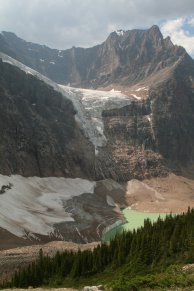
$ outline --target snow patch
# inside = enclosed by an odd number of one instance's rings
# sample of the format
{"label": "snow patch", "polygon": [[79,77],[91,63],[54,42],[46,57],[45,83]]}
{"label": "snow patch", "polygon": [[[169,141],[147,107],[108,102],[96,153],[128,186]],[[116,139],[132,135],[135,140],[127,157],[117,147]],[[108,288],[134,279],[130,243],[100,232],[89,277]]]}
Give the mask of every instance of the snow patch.
{"label": "snow patch", "polygon": [[12,188],[7,190],[4,194],[0,195],[0,226],[17,236],[22,237],[28,234],[31,238],[33,233],[45,235],[56,233],[55,232],[54,224],[64,222],[74,221],[70,213],[66,212],[64,208],[65,202],[75,196],[81,195],[84,193],[94,193],[94,189],[97,183],[78,178],[74,179],[66,178],[57,178],[53,177],[45,178],[33,177],[25,178],[19,175],[7,176],[0,175],[0,188],[4,185],[12,184]]}
{"label": "snow patch", "polygon": [[64,58],[63,57],[63,55],[61,55],[62,51],[60,49],[58,52],[58,57]]}
{"label": "snow patch", "polygon": [[121,91],[115,90],[114,88],[110,90],[110,92],[121,93]]}
{"label": "snow patch", "polygon": [[55,62],[54,61],[50,61],[49,63],[55,65]]}
{"label": "snow patch", "polygon": [[12,65],[13,65],[13,62],[10,60],[6,60],[2,59],[3,64],[4,63],[8,63]]}
{"label": "snow patch", "polygon": [[126,31],[125,31],[121,29],[115,31],[118,36],[123,36]]}
{"label": "snow patch", "polygon": [[26,71],[27,74],[33,75],[34,74],[30,71]]}
{"label": "snow patch", "polygon": [[116,205],[113,199],[112,200],[112,196],[111,198],[108,194],[106,197],[107,204],[112,207],[115,207]]}
{"label": "snow patch", "polygon": [[96,157],[99,153],[99,151],[97,147],[95,147],[95,155]]}
{"label": "snow patch", "polygon": [[40,62],[45,62],[45,60],[44,59],[40,59]]}
{"label": "snow patch", "polygon": [[150,123],[151,123],[151,119],[150,115],[148,115],[146,116],[149,122]]}
{"label": "snow patch", "polygon": [[141,87],[137,89],[134,91],[138,92],[143,90],[148,91],[148,88],[146,87]]}
{"label": "snow patch", "polygon": [[139,100],[143,99],[141,97],[136,95],[137,94],[129,94],[131,95],[135,98]]}
{"label": "snow patch", "polygon": [[146,116],[150,124],[152,136],[155,141],[155,134],[153,124],[152,118],[152,114]]}

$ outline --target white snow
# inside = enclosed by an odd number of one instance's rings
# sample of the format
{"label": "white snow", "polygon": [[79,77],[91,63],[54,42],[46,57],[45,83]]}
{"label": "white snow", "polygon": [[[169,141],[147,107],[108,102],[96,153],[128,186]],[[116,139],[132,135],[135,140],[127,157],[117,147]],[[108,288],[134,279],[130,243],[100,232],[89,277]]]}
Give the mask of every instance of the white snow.
{"label": "white snow", "polygon": [[116,31],[117,35],[122,36],[124,35],[125,31],[121,29],[117,30]]}
{"label": "white snow", "polygon": [[44,59],[40,59],[40,62],[45,62],[45,60]]}
{"label": "white snow", "polygon": [[146,87],[141,87],[137,89],[134,91],[138,92],[143,90],[148,91],[148,88]]}
{"label": "white snow", "polygon": [[2,62],[11,64],[12,66],[13,64],[14,63],[10,61],[12,60],[6,60],[2,59]]}
{"label": "white snow", "polygon": [[102,115],[103,110],[109,110],[122,107],[131,104],[133,98],[127,96],[117,91],[103,91],[84,89],[68,87],[68,86],[59,85],[62,90],[64,90],[65,96],[72,100],[75,108],[77,110],[76,119],[83,128],[86,136],[88,136],[91,142],[95,145],[96,155],[98,152],[97,148],[102,146],[106,144],[106,138],[104,134],[104,127]]}
{"label": "white snow", "polygon": [[137,94],[129,94],[131,95],[135,98],[139,100],[143,99],[141,97],[136,95]]}
{"label": "white snow", "polygon": [[53,61],[49,61],[51,62],[49,63],[54,65],[56,63]]}
{"label": "white snow", "polygon": [[19,237],[25,236],[27,232],[45,235],[54,233],[54,223],[73,221],[70,213],[66,212],[64,208],[65,202],[75,196],[78,196],[84,193],[93,193],[96,183],[87,180],[76,178],[77,179],[63,178],[54,178],[56,177],[43,178],[35,177],[25,178],[19,175],[7,176],[0,175],[0,190],[3,185],[13,184],[12,188],[5,191],[5,193],[0,195],[0,226]]}
{"label": "white snow", "polygon": [[33,75],[32,72],[28,71],[25,72],[28,74]]}
{"label": "white snow", "polygon": [[110,92],[121,93],[121,91],[115,90],[114,88],[110,90]]}
{"label": "white snow", "polygon": [[58,57],[64,58],[63,57],[63,55],[61,55],[62,51],[60,49],[58,52]]}
{"label": "white snow", "polygon": [[147,115],[147,120],[148,118],[149,123],[151,123],[151,119],[150,115]]}
{"label": "white snow", "polygon": [[155,141],[155,134],[152,120],[152,114],[146,116],[150,124],[152,136]]}

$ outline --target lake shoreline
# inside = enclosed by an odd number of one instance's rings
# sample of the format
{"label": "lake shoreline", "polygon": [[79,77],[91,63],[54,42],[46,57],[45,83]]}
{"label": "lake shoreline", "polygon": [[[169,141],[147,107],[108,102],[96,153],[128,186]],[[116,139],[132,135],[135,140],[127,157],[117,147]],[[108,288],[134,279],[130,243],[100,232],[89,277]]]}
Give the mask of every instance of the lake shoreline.
{"label": "lake shoreline", "polygon": [[118,223],[115,223],[107,228],[103,231],[102,240],[103,241],[109,241],[114,238],[116,234],[122,233],[122,231],[132,231],[139,228],[143,226],[144,224],[145,219],[150,219],[151,222],[156,222],[159,217],[163,220],[166,216],[171,214],[176,215],[172,213],[167,213],[161,212],[163,213],[149,212],[144,212],[132,209],[128,207],[121,210],[125,219],[125,222],[117,224]]}

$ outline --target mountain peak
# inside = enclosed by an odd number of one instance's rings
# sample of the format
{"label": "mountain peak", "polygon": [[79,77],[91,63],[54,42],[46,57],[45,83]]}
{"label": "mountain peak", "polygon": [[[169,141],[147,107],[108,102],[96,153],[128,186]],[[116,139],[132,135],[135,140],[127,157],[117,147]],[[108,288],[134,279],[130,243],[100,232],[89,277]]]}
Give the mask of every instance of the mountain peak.
{"label": "mountain peak", "polygon": [[165,68],[169,68],[186,52],[178,46],[173,45],[169,38],[164,38],[157,25],[153,25],[150,29],[135,29],[129,30],[119,29],[111,33],[106,40],[100,45],[86,49],[74,48],[62,51],[55,50],[39,45],[27,42],[19,38],[14,33],[3,32],[2,37],[2,41],[0,41],[0,50],[22,62],[26,65],[44,74],[51,79],[61,84],[71,84],[71,86],[86,88],[100,88],[104,87],[108,88],[114,84],[118,84],[122,88],[133,85],[146,78]]}
{"label": "mountain peak", "polygon": [[118,36],[123,36],[124,35],[126,31],[122,29],[119,29],[115,31]]}
{"label": "mountain peak", "polygon": [[154,26],[150,26],[152,27],[147,30],[150,30],[157,32],[160,32],[160,29],[158,25],[152,25]]}
{"label": "mountain peak", "polygon": [[19,38],[16,34],[12,32],[2,31],[1,34],[5,37],[13,38],[17,38],[18,39]]}
{"label": "mountain peak", "polygon": [[163,36],[161,32],[159,27],[157,25],[153,25],[151,28],[146,31],[147,33],[153,37],[160,38],[158,39],[163,39]]}

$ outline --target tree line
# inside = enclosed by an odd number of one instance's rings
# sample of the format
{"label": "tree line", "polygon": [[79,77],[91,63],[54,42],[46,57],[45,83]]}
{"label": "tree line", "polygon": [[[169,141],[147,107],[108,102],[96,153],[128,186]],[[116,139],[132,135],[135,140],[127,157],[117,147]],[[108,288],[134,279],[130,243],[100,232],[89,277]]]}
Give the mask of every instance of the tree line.
{"label": "tree line", "polygon": [[138,274],[148,274],[162,271],[172,264],[194,263],[194,210],[189,208],[187,213],[180,214],[175,216],[170,214],[164,219],[158,218],[157,222],[152,223],[148,218],[144,222],[144,226],[136,230],[132,231],[124,232],[118,235],[108,243],[103,243],[99,245],[93,250],[77,251],[79,252],[66,251],[61,253],[57,252],[54,257],[49,257],[48,255],[44,255],[42,250],[40,250],[38,259],[23,269],[16,271],[11,280],[2,284],[1,288],[12,287],[20,287],[25,288],[29,286],[37,287],[42,285],[46,285],[53,280],[58,278],[62,281],[66,278],[73,278],[90,277],[105,271],[107,272],[120,269],[124,271],[128,278],[133,277]]}

